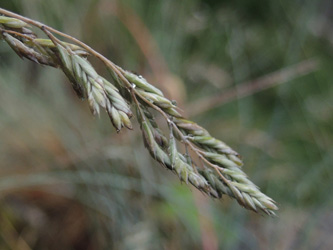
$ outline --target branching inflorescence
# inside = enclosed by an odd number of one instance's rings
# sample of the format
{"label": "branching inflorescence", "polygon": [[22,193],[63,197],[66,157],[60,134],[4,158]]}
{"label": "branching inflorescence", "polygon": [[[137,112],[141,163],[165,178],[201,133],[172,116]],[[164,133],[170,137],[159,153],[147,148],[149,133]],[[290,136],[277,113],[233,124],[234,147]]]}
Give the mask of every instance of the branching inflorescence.
{"label": "branching inflorescence", "polygon": [[[152,157],[158,162],[178,175],[181,181],[191,184],[201,191],[215,198],[220,198],[225,194],[237,200],[239,204],[246,208],[256,212],[260,211],[272,216],[278,208],[273,200],[261,192],[257,186],[251,182],[242,170],[243,163],[238,154],[223,142],[211,136],[208,131],[197,124],[184,118],[180,113],[175,103],[164,96],[160,90],[149,83],[142,77],[122,69],[81,41],[38,22],[0,8],[0,35],[0,39],[5,41],[21,58],[26,58],[36,63],[61,69],[72,84],[73,89],[81,99],[87,99],[91,110],[94,115],[98,115],[101,109],[105,109],[114,127],[119,131],[124,127],[132,129],[131,119],[132,115],[130,104],[135,109],[145,145]],[[87,59],[90,54],[103,62],[111,74],[112,82],[99,75]],[[151,110],[156,111],[165,118],[169,131],[166,135],[159,127]],[[29,28],[33,27],[41,29],[47,35],[48,39],[41,39]],[[58,34],[64,38],[70,39],[73,43],[65,42],[56,38],[54,34]],[[183,147],[185,152],[181,152]]]}

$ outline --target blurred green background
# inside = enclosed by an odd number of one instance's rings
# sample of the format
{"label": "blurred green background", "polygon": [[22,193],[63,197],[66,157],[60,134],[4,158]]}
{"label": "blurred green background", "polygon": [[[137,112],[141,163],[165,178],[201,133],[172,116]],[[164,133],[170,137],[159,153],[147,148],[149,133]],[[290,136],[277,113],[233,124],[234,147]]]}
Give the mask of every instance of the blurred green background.
{"label": "blurred green background", "polygon": [[[213,200],[179,182],[178,178],[152,160],[143,145],[138,125],[131,131],[115,132],[105,114],[99,119],[93,118],[86,102],[79,101],[63,74],[59,71],[22,60],[4,43],[0,43],[0,249],[90,249],[206,249],[333,249],[333,215],[332,181],[333,141],[333,1],[243,0],[168,0],[63,0],[53,1],[31,0],[0,0],[0,7],[22,14],[77,37],[122,67],[139,73],[164,91],[169,98],[175,99],[187,115],[242,154],[245,163],[244,170],[262,191],[277,201],[280,208],[277,218],[268,218],[243,209],[235,201],[225,198],[221,201]],[[96,61],[96,68],[102,73],[106,70]]]}

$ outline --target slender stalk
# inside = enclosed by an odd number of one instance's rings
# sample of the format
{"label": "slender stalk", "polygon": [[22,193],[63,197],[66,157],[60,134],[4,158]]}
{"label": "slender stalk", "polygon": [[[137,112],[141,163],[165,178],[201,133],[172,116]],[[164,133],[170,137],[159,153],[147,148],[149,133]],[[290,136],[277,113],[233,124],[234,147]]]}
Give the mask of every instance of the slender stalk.
{"label": "slender stalk", "polygon": [[247,81],[239,84],[235,87],[222,92],[216,95],[207,97],[200,100],[196,100],[195,103],[191,103],[187,106],[191,107],[189,115],[192,116],[198,115],[205,112],[218,107],[222,105],[254,94],[272,87],[276,86],[280,84],[286,83],[298,77],[300,77],[316,71],[319,67],[319,63],[317,59],[311,59],[302,61],[294,65],[284,68],[261,77],[257,79],[251,81]]}

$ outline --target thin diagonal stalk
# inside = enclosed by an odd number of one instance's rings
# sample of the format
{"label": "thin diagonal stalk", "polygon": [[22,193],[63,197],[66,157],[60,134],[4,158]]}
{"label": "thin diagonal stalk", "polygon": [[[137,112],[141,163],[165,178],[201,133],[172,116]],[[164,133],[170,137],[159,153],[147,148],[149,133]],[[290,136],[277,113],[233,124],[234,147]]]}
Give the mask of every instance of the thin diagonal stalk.
{"label": "thin diagonal stalk", "polygon": [[284,83],[288,82],[298,77],[306,75],[315,71],[319,68],[319,64],[317,59],[311,59],[304,61],[302,61],[296,64],[279,70],[266,75],[254,80],[241,83],[235,87],[231,89],[224,91],[220,94],[197,100],[193,103],[191,103],[187,106],[191,107],[189,115],[192,116],[198,115],[207,111],[238,99],[246,97],[267,89],[278,85]]}

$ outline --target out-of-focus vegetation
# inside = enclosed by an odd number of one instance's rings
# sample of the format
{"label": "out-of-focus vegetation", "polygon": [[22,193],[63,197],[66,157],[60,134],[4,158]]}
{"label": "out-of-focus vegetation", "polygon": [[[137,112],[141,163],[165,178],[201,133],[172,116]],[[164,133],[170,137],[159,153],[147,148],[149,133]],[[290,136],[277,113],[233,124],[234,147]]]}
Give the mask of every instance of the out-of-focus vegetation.
{"label": "out-of-focus vegetation", "polygon": [[[106,115],[93,119],[86,103],[77,99],[65,77],[55,70],[20,60],[4,42],[0,46],[0,249],[264,249],[330,249],[333,244],[333,200],[331,194],[333,187],[332,155],[333,151],[333,28],[333,1],[277,1],[249,0],[245,1],[191,0],[176,1],[120,0],[83,0],[33,1],[13,0],[1,2],[1,7],[43,22],[82,40],[121,66],[141,74],[161,88],[200,124],[242,153],[245,164],[244,169],[262,190],[278,202],[280,209],[277,218],[262,217],[239,207],[237,203],[227,198],[221,201],[215,201],[181,184],[177,178],[151,160],[143,145],[138,127],[133,131],[126,131],[116,134]],[[277,74],[277,86],[257,92]],[[218,100],[201,112],[199,104],[207,103],[221,93]],[[252,86],[243,98],[243,85]],[[236,93],[231,99],[222,93]],[[104,68],[97,62],[97,67],[103,74]],[[300,71],[292,65],[299,65]]]}

